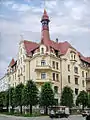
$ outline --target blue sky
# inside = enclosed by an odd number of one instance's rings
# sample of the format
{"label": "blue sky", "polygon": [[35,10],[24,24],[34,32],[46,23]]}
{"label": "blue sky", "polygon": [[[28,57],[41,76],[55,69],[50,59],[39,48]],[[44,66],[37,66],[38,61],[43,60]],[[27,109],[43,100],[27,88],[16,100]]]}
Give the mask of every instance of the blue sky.
{"label": "blue sky", "polygon": [[[0,3],[0,77],[2,77],[6,71],[12,57],[16,59],[19,45],[19,43],[21,40],[21,34],[23,37],[23,39],[31,40],[36,42],[40,42],[41,36],[41,25],[40,20],[43,13],[44,6],[44,2],[41,0],[1,0]],[[90,0],[46,0],[46,2],[45,7],[47,11],[51,21],[50,24],[50,36],[52,40],[55,40],[57,37],[59,40],[59,42],[66,41],[70,42],[73,46],[85,56],[90,56]]]}

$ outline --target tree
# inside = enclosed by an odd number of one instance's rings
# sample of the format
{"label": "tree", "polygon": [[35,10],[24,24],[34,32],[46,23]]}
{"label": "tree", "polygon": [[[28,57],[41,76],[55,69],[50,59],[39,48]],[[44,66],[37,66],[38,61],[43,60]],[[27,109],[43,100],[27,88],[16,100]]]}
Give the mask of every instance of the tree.
{"label": "tree", "polygon": [[12,108],[12,112],[14,112],[14,108],[16,103],[15,102],[15,91],[13,87],[12,86],[9,90],[9,102]]}
{"label": "tree", "polygon": [[15,101],[16,105],[15,103],[16,106],[20,106],[20,112],[22,115],[22,91],[24,87],[24,86],[21,82],[20,84],[16,86],[15,91]]}
{"label": "tree", "polygon": [[88,96],[87,92],[83,90],[84,91],[81,91],[77,97],[76,101],[76,105],[80,105],[78,104],[82,105],[82,109],[84,110],[84,107],[88,105]]}
{"label": "tree", "polygon": [[3,109],[3,108],[5,104],[4,105],[5,101],[5,93],[6,92],[2,91],[0,93],[0,110],[2,113]]}
{"label": "tree", "polygon": [[8,112],[9,110],[8,111],[9,103],[9,90],[5,91],[5,103],[4,103],[7,109]]}
{"label": "tree", "polygon": [[70,107],[70,109],[73,105],[73,91],[70,87],[66,86],[67,87],[64,87],[62,92],[61,95],[61,105]]}
{"label": "tree", "polygon": [[30,105],[30,114],[32,114],[32,106],[39,104],[38,103],[38,90],[35,83],[31,80],[29,80],[24,88],[23,93],[23,104],[26,105]]}
{"label": "tree", "polygon": [[54,96],[54,92],[53,91],[50,83],[46,82],[41,88],[40,98],[39,102],[40,100],[40,106],[44,106],[45,108],[45,112],[47,115],[48,110],[47,112],[49,106],[55,105],[53,104],[55,103]]}
{"label": "tree", "polygon": [[88,108],[90,108],[90,93],[88,93]]}

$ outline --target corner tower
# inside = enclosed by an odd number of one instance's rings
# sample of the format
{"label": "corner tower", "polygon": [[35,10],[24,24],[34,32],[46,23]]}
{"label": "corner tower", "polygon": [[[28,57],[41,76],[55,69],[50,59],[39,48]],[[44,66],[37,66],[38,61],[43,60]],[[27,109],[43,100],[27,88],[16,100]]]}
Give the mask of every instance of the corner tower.
{"label": "corner tower", "polygon": [[41,38],[41,43],[42,43],[47,46],[49,45],[50,36],[49,33],[49,21],[50,23],[49,16],[47,14],[46,10],[44,8],[44,12],[41,20],[42,25]]}

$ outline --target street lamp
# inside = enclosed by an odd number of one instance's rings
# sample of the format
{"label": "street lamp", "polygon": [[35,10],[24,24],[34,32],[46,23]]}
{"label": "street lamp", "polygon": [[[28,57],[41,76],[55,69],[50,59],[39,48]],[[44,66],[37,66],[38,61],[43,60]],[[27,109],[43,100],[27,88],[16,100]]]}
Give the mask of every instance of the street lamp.
{"label": "street lamp", "polygon": [[9,113],[10,111],[10,84],[8,82],[8,86],[9,98]]}

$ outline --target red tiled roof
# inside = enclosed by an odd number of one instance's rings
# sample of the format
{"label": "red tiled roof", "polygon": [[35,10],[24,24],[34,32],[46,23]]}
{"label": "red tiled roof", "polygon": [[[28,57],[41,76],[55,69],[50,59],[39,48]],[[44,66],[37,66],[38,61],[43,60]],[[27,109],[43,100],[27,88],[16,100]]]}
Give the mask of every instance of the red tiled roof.
{"label": "red tiled roof", "polygon": [[[55,42],[50,40],[49,45],[55,49],[55,50],[59,50],[61,55],[67,54],[66,53],[70,47],[72,47],[67,41],[58,43]],[[81,53],[77,51],[80,58],[82,60],[86,62],[90,63],[90,57],[84,57]]]}
{"label": "red tiled roof", "polygon": [[12,57],[11,63],[10,61],[9,67],[13,66],[15,63],[15,61]]}
{"label": "red tiled roof", "polygon": [[24,45],[28,56],[29,55],[31,54],[31,50],[32,51],[38,47],[39,47],[39,44],[38,44],[34,42],[24,40]]}
{"label": "red tiled roof", "polygon": [[70,49],[71,45],[66,41],[62,43],[59,43],[59,50],[62,55],[65,54],[66,54],[66,53],[69,47]]}

